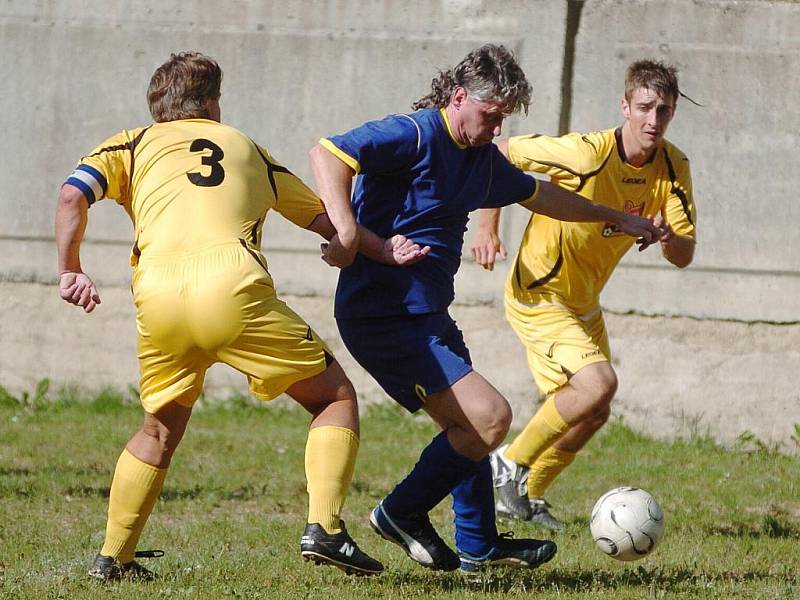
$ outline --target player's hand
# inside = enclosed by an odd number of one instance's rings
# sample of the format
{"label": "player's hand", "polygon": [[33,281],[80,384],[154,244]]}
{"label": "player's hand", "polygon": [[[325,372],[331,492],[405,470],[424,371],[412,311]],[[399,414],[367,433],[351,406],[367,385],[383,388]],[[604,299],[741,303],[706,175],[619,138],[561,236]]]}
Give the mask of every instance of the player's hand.
{"label": "player's hand", "polygon": [[651,242],[644,242],[643,238],[637,239],[637,244],[639,244],[639,252],[645,250],[648,246],[658,241],[665,245],[675,236],[668,222],[659,214],[654,217],[649,214],[647,218],[656,230],[657,234],[656,239]]}
{"label": "player's hand", "polygon": [[101,301],[95,285],[89,276],[81,272],[67,271],[59,275],[59,295],[64,301],[77,306],[83,308],[86,313],[92,312]]}
{"label": "player's hand", "polygon": [[507,251],[497,233],[483,227],[479,227],[474,236],[470,246],[470,250],[474,260],[486,270],[492,271],[494,267],[497,255],[504,260],[507,258]]}
{"label": "player's hand", "polygon": [[398,234],[386,240],[383,247],[383,263],[396,266],[410,266],[424,259],[431,249],[430,246],[419,247],[420,245],[400,234]]}
{"label": "player's hand", "polygon": [[351,243],[346,245],[342,243],[337,232],[331,239],[329,243],[321,243],[320,247],[322,254],[321,258],[329,265],[334,267],[343,268],[349,265],[353,262],[357,251],[358,241],[357,237]]}
{"label": "player's hand", "polygon": [[624,214],[617,224],[622,232],[636,238],[636,242],[639,246],[639,251],[642,251],[659,239],[660,231],[654,224],[652,219],[646,218],[631,214]]}
{"label": "player's hand", "polygon": [[655,227],[657,227],[660,233],[659,236],[659,241],[663,244],[668,243],[675,235],[669,223],[659,214],[654,217],[652,221]]}

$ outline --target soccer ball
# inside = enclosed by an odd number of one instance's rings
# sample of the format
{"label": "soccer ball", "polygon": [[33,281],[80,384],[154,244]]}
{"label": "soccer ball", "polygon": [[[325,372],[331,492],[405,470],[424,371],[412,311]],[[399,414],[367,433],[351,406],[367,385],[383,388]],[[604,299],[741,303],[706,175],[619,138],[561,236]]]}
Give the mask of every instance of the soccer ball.
{"label": "soccer ball", "polygon": [[662,510],[652,495],[641,489],[633,487],[618,487],[607,492],[600,497],[591,512],[590,528],[594,541],[604,553],[618,560],[625,561],[638,560],[652,551],[662,536],[664,525],[664,518]]}

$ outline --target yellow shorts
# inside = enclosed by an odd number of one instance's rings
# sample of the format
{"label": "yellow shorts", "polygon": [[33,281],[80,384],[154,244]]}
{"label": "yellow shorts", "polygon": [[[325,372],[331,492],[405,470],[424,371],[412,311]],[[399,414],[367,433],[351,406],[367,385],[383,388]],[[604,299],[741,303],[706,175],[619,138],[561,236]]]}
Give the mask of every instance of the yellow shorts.
{"label": "yellow shorts", "polygon": [[153,413],[173,401],[189,408],[201,393],[206,369],[216,362],[226,363],[247,376],[252,394],[264,400],[275,398],[296,382],[323,372],[333,359],[326,345],[301,318],[277,297],[263,257],[260,253],[237,242],[218,245],[191,253],[167,256],[142,256],[134,271],[132,288],[137,312],[138,348],[141,400],[146,411]]}
{"label": "yellow shorts", "polygon": [[506,293],[505,298],[506,317],[525,347],[529,367],[540,392],[545,395],[553,393],[566,384],[571,376],[589,364],[612,360],[602,312],[599,308],[586,315],[578,315],[562,305],[543,303],[534,305],[522,304]]}

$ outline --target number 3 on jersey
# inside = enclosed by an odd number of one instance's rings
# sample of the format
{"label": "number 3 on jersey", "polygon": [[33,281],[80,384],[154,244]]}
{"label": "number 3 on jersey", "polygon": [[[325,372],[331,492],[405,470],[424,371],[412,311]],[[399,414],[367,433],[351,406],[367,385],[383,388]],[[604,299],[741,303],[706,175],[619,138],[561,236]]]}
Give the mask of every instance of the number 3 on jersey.
{"label": "number 3 on jersey", "polygon": [[205,187],[212,187],[221,184],[224,179],[225,175],[224,169],[220,163],[224,156],[222,149],[217,145],[208,139],[198,138],[191,143],[190,150],[193,153],[207,150],[211,150],[211,154],[203,156],[201,160],[201,164],[211,167],[209,175],[204,175],[199,172],[190,172],[186,174],[191,183],[198,186]]}

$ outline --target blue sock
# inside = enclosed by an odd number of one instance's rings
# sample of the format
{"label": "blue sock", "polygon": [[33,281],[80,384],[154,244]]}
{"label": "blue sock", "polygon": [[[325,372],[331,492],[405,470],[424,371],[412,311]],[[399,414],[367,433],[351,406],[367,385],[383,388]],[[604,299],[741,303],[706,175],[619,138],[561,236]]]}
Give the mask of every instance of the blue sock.
{"label": "blue sock", "polygon": [[488,553],[493,547],[498,535],[496,527],[493,483],[489,457],[487,456],[478,464],[478,468],[475,474],[459,483],[452,491],[456,531],[456,545],[459,550],[475,556],[482,556]]}
{"label": "blue sock", "polygon": [[426,514],[439,503],[462,481],[474,475],[479,464],[454,451],[444,431],[434,438],[422,452],[418,461],[407,477],[396,486],[383,502],[383,506],[389,514],[401,517],[414,514]]}

